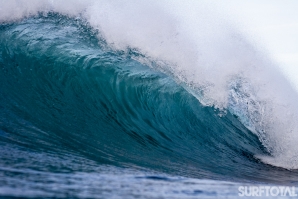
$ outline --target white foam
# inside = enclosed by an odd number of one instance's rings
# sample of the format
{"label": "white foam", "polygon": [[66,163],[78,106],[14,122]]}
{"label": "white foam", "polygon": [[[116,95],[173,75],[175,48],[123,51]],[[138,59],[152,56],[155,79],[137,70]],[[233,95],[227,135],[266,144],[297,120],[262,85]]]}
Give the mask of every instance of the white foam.
{"label": "white foam", "polygon": [[[204,88],[204,99],[198,98],[207,105],[212,105],[221,109],[229,108],[236,114],[242,112],[241,118],[245,124],[257,134],[264,145],[272,155],[272,157],[257,156],[267,163],[291,169],[298,169],[297,157],[298,149],[295,145],[298,141],[297,104],[298,97],[295,91],[270,59],[242,36],[241,32],[216,11],[216,7],[205,2],[192,0],[184,1],[173,1],[167,0],[153,1],[149,0],[145,1],[128,0],[124,1],[116,0],[71,0],[67,1],[49,0],[0,0],[0,21],[15,20],[43,11],[54,11],[73,16],[81,14],[87,19],[91,26],[100,31],[110,45],[115,48],[124,50],[128,47],[135,48],[147,56],[155,60],[162,60],[170,63],[165,70],[172,72],[176,78],[192,86],[194,90],[198,88]],[[235,92],[231,86],[238,80],[243,86],[240,93]]]}

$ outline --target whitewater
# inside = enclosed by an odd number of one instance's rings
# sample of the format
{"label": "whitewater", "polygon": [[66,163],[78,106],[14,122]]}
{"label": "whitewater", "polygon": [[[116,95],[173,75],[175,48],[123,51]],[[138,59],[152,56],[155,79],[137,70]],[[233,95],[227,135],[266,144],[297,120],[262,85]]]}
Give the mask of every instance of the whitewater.
{"label": "whitewater", "polygon": [[38,198],[42,197],[75,198],[238,198],[238,186],[253,185],[279,185],[298,186],[298,150],[297,146],[298,138],[298,94],[271,57],[241,31],[238,26],[220,12],[220,8],[207,1],[188,0],[183,2],[164,0],[159,1],[81,0],[58,1],[52,0],[0,0],[0,196]]}

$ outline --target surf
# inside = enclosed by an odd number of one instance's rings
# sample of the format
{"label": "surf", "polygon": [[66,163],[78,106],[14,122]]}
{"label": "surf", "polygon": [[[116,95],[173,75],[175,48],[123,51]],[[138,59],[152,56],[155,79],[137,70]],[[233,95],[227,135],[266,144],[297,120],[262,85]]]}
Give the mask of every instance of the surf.
{"label": "surf", "polygon": [[253,181],[264,182],[289,183],[297,179],[291,175],[297,170],[296,155],[297,127],[295,123],[297,116],[297,94],[276,66],[270,59],[242,36],[240,31],[214,13],[209,5],[192,1],[184,3],[165,1],[156,2],[114,1],[69,1],[62,4],[57,1],[30,1],[26,4],[17,4],[16,1],[2,2],[0,33],[0,109],[1,143],[9,148],[22,147],[29,151],[47,152],[68,157],[69,154],[101,164],[132,168],[144,168],[186,177],[249,182]]}

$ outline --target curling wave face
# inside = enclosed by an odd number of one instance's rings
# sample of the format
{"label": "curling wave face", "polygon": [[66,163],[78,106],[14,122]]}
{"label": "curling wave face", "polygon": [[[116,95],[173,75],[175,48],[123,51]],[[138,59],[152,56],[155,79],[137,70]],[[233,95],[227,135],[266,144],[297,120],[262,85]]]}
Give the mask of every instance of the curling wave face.
{"label": "curling wave face", "polygon": [[[91,173],[96,173],[102,165],[150,170],[181,176],[221,180],[254,182],[297,183],[297,130],[297,95],[273,63],[244,38],[233,26],[224,20],[206,3],[191,1],[181,3],[164,0],[156,2],[114,1],[86,1],[74,0],[61,3],[52,0],[0,1],[0,152],[3,159],[0,163],[0,184],[11,188],[18,178],[37,183],[40,170],[48,181],[54,179],[65,185],[70,181],[76,181],[80,187],[82,182],[71,175],[61,178],[60,173],[75,172],[82,179],[85,174],[90,178]],[[41,185],[34,184],[32,190]],[[17,184],[22,187],[21,179]]]}
{"label": "curling wave face", "polygon": [[134,49],[118,50],[111,48],[101,36],[84,21],[51,13],[46,16],[38,16],[13,23],[2,24],[0,28],[0,64],[1,68],[0,79],[0,122],[1,128],[0,141],[5,145],[13,145],[25,147],[29,150],[48,151],[59,154],[72,153],[84,158],[96,161],[100,164],[110,164],[118,166],[141,167],[185,176],[215,179],[277,181],[286,182],[297,179],[289,175],[290,171],[276,168],[262,163],[258,157],[272,157],[271,151],[263,144],[263,140],[249,128],[253,121],[248,115],[247,104],[252,102],[241,96],[247,96],[248,87],[243,79],[237,78],[231,83],[230,108],[224,111],[213,106],[205,106],[197,99],[203,99],[204,94],[192,89],[187,85],[176,81],[175,77],[155,69],[161,67],[158,62],[148,59],[145,55]]}

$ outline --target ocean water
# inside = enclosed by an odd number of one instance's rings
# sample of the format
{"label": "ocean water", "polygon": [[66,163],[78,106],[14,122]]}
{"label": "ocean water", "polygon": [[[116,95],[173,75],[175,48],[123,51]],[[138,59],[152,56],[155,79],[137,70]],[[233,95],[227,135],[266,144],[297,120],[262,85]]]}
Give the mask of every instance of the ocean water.
{"label": "ocean water", "polygon": [[0,197],[47,198],[238,198],[239,186],[298,186],[297,110],[297,94],[275,64],[262,52],[241,35],[240,31],[224,19],[206,2],[189,1],[182,3],[167,1],[156,2],[152,1],[68,1],[63,3],[56,1],[6,1],[2,0],[0,11]]}

